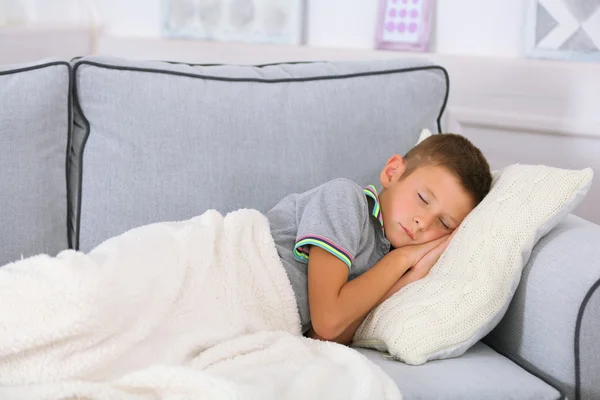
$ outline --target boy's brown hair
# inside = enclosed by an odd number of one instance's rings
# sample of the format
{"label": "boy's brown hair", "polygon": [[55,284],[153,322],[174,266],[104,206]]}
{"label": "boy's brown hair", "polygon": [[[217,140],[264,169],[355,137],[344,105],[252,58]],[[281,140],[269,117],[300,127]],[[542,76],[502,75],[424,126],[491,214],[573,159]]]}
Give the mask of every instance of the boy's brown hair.
{"label": "boy's brown hair", "polygon": [[477,206],[489,191],[491,187],[492,178],[489,164],[481,151],[466,138],[460,135],[447,133],[432,135],[414,147],[404,156],[405,170],[403,175],[407,176],[418,168],[427,165],[442,166],[457,177],[464,188],[472,197]]}

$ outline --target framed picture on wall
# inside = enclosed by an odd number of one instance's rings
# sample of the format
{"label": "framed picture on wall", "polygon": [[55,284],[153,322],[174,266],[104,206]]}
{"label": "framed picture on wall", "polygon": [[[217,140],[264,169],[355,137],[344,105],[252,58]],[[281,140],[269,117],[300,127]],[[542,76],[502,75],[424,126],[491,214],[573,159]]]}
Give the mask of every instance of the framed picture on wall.
{"label": "framed picture on wall", "polygon": [[234,42],[266,43],[283,44],[300,44],[303,36],[304,0],[163,0],[163,31],[165,36],[170,37],[199,39]]}
{"label": "framed picture on wall", "polygon": [[376,38],[376,47],[382,49],[386,49],[412,51],[428,51],[429,47],[432,23],[433,12],[435,4],[435,0],[380,0],[380,7]]}
{"label": "framed picture on wall", "polygon": [[594,0],[530,0],[530,6],[527,18],[527,55],[532,58],[557,59],[575,61],[600,61],[600,1]]}

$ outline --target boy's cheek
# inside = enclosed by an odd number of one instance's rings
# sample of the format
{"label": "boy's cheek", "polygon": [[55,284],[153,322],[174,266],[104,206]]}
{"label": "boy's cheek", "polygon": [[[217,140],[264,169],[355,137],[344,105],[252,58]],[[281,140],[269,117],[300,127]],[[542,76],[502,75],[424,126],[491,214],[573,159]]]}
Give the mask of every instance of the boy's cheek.
{"label": "boy's cheek", "polygon": [[385,234],[386,238],[394,248],[401,248],[412,243],[409,243],[410,239],[406,238],[404,232],[400,232],[396,229],[386,229]]}

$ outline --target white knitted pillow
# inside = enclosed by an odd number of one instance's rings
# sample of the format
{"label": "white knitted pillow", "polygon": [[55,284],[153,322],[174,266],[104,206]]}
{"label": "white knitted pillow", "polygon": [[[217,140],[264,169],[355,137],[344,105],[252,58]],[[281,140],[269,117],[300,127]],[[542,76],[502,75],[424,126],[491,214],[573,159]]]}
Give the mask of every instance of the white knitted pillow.
{"label": "white knitted pillow", "polygon": [[523,267],[529,259],[533,246],[579,204],[589,189],[593,173],[590,168],[579,171],[537,166],[515,164],[495,173],[490,193],[466,218],[446,250],[426,277],[405,287],[371,312],[355,334],[354,346],[369,347],[388,352],[395,358],[410,364],[418,365],[434,359],[441,359],[459,356],[493,329],[504,315],[519,283]]}

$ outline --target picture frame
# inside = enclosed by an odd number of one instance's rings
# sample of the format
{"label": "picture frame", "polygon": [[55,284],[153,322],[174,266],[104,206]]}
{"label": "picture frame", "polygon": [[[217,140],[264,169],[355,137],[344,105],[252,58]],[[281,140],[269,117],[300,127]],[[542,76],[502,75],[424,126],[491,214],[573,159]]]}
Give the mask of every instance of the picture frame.
{"label": "picture frame", "polygon": [[193,39],[199,39],[212,41],[275,44],[301,44],[303,37],[305,11],[304,7],[305,0],[214,0],[210,1],[192,0],[163,0],[163,36],[174,38]]}
{"label": "picture frame", "polygon": [[526,57],[531,58],[583,62],[600,62],[600,3],[593,8],[593,4],[585,0],[529,0],[526,24]]}
{"label": "picture frame", "polygon": [[424,52],[429,50],[435,4],[435,0],[380,0],[376,37],[376,48],[381,49]]}

